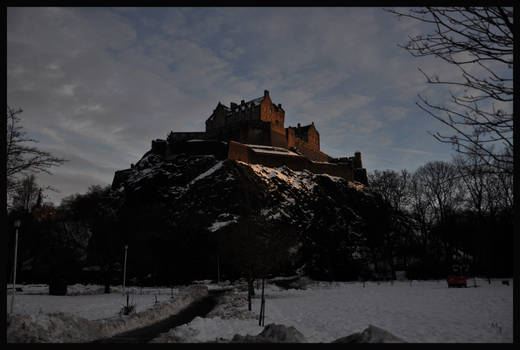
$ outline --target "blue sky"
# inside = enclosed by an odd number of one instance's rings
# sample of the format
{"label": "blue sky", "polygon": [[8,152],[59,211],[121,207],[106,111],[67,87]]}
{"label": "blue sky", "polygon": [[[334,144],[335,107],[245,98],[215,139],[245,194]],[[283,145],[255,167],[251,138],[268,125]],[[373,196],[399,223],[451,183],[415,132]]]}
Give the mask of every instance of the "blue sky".
{"label": "blue sky", "polygon": [[452,148],[436,141],[427,131],[445,131],[441,124],[416,107],[418,93],[438,102],[447,97],[446,92],[427,85],[418,67],[442,77],[452,77],[457,72],[433,58],[414,58],[396,44],[405,42],[408,36],[428,31],[423,25],[409,20],[400,20],[379,7],[311,8],[298,7],[130,8],[43,8],[7,8],[7,101],[10,106],[23,108],[22,121],[25,130],[40,142],[39,147],[70,160],[62,166],[52,169],[53,176],[42,174],[38,176],[40,184],[54,186],[60,193],[48,192],[48,199],[58,203],[65,196],[86,191],[91,184],[110,184],[115,171],[127,168],[138,160],[150,147],[152,139],[165,138],[169,131],[203,131],[205,122],[219,101],[225,104],[260,97],[267,88],[274,103],[281,103],[286,112],[285,126],[314,122],[319,132],[322,151],[332,156],[352,156],[355,151],[361,151],[366,170],[401,169],[414,170],[429,160],[451,160]]}

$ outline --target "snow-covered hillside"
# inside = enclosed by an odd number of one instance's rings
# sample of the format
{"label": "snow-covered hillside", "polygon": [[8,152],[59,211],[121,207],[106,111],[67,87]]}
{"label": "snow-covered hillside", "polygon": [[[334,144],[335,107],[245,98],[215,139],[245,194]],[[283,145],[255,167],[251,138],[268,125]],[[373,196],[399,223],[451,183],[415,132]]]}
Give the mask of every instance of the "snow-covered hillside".
{"label": "snow-covered hillside", "polygon": [[[353,266],[364,263],[367,259],[368,222],[375,222],[383,205],[379,197],[364,185],[324,174],[315,174],[306,170],[294,171],[285,166],[276,168],[230,160],[220,160],[210,155],[194,155],[178,154],[166,159],[156,154],[148,153],[133,168],[125,170],[125,175],[114,182],[114,193],[118,195],[119,211],[127,228],[124,233],[129,244],[134,250],[133,258],[141,259],[138,264],[146,273],[149,262],[145,257],[152,253],[140,249],[152,244],[148,239],[153,236],[153,244],[164,247],[165,251],[154,249],[152,254],[173,272],[178,265],[188,266],[194,270],[178,278],[208,278],[202,274],[213,270],[217,257],[224,266],[223,273],[230,273],[225,278],[233,279],[240,275],[236,264],[231,262],[234,256],[222,254],[236,249],[229,245],[232,240],[220,238],[235,236],[234,241],[243,240],[244,225],[254,232],[263,230],[268,234],[281,231],[287,240],[285,250],[291,260],[283,265],[286,270],[274,273],[294,274],[296,269],[304,265],[315,278],[327,277],[334,279],[357,278],[354,274],[341,267],[346,265]],[[215,246],[223,248],[217,253]]]}

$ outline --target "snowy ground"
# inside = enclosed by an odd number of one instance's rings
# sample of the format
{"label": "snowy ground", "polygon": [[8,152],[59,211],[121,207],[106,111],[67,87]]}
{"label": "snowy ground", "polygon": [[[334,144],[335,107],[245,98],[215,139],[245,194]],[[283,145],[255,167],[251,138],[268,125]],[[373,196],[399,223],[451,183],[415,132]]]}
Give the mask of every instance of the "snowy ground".
{"label": "snowy ground", "polygon": [[[41,284],[39,285],[16,285],[24,291],[16,293],[13,313],[18,314],[29,314],[62,312],[85,318],[89,320],[96,320],[110,318],[118,316],[119,312],[126,303],[126,296],[123,295],[121,286],[111,287],[111,294],[104,294],[104,287],[99,285],[76,285],[68,286],[67,290],[68,296],[54,296],[48,295],[48,286]],[[135,304],[135,308],[136,312],[141,312],[154,306],[156,302],[161,302],[169,300],[172,296],[175,297],[179,294],[179,288],[148,288],[130,287],[125,289],[130,293],[129,300],[129,304]],[[11,285],[8,285],[7,310],[10,310],[11,296]]]}
{"label": "snowy ground", "polygon": [[[126,301],[121,292],[117,292],[118,288],[114,288],[114,293],[108,294],[98,294],[104,289],[93,286],[74,286],[78,294],[74,296],[53,296],[45,295],[46,286],[42,285],[21,286],[23,290],[20,295],[16,295],[13,313],[7,317],[7,341],[11,343],[42,343],[85,342],[108,337],[130,330],[144,327],[162,320],[178,312],[193,302],[207,296],[209,288],[203,285],[197,286],[181,286],[178,290],[167,288],[160,288],[134,289],[133,302],[140,302],[135,313],[124,315],[118,314]],[[9,310],[12,295],[8,295],[7,300]]]}
{"label": "snowy ground", "polygon": [[[423,281],[384,283],[367,282],[364,288],[362,283],[337,283],[313,282],[304,290],[284,290],[272,285],[266,287],[266,312],[265,325],[272,323],[293,326],[303,334],[309,342],[328,342],[364,330],[370,324],[380,327],[409,342],[513,342],[513,292],[512,281],[507,285],[503,285],[501,280],[493,280],[490,286],[486,280],[477,279],[477,288],[473,288],[473,280],[469,280],[468,288],[448,288],[445,281]],[[247,300],[245,288],[235,288],[217,307],[204,318],[196,317],[192,322],[178,327],[156,338],[153,342],[202,342],[231,339],[235,334],[246,335],[257,335],[264,329],[257,324],[260,306],[259,291],[253,300],[251,313],[247,309]],[[114,294],[102,294],[102,286],[69,286],[68,290],[78,295],[72,296],[49,296],[45,285],[22,286],[23,292],[16,294],[15,313],[34,316],[42,313],[63,312],[91,320],[116,319],[119,311],[126,300],[122,295],[119,287],[113,287]],[[133,293],[133,300],[137,305],[137,311],[157,309],[147,316],[148,322],[159,317],[162,303],[170,299],[173,291],[169,288],[129,288]],[[203,281],[209,290],[220,288]],[[179,289],[173,289],[174,296],[182,294]],[[8,294],[7,305],[9,311],[10,298]],[[160,303],[155,305],[156,296]],[[187,299],[178,306],[188,303]]]}
{"label": "snowy ground", "polygon": [[[364,288],[362,283],[314,283],[305,290],[282,290],[274,286],[268,286],[266,293],[266,313],[265,324],[274,323],[293,326],[306,336],[308,342],[328,342],[364,330],[370,324],[380,327],[409,342],[513,342],[513,289],[511,280],[509,286],[501,284],[501,280],[493,280],[490,286],[486,280],[477,280],[477,288],[471,288],[474,280],[469,280],[469,288],[448,288],[445,281],[423,281],[384,283],[368,282]],[[252,313],[248,318],[245,292],[241,292],[232,298],[235,308],[223,306],[205,318],[198,317],[188,324],[178,327],[154,341],[161,342],[198,342],[213,341],[218,338],[231,339],[234,334],[255,335],[261,332],[263,327],[258,326],[257,317],[260,307],[258,296],[253,300]],[[234,318],[232,309],[239,311]]]}

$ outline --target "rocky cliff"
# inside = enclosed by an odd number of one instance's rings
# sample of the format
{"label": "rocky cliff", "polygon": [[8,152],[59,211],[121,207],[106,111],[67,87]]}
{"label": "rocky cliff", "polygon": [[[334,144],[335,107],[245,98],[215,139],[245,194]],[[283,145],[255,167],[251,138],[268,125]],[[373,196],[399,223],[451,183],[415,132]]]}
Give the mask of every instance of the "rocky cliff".
{"label": "rocky cliff", "polygon": [[293,171],[285,167],[273,168],[231,160],[220,160],[210,155],[195,155],[179,154],[165,158],[150,152],[114,182],[113,190],[120,199],[119,219],[123,239],[137,251],[133,256],[134,272],[139,275],[153,269],[155,279],[167,281],[174,275],[181,280],[192,278],[216,278],[219,272],[221,278],[235,278],[243,275],[249,268],[267,273],[305,273],[318,278],[344,279],[357,278],[366,268],[370,250],[384,226],[384,206],[378,196],[362,184],[323,174],[314,174],[307,171]]}

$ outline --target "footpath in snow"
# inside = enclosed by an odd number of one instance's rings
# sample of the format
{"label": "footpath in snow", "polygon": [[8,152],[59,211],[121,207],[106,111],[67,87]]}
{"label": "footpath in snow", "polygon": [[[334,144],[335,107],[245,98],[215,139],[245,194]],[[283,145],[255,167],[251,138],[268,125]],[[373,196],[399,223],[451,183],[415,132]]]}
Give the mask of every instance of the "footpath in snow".
{"label": "footpath in snow", "polygon": [[[208,295],[208,286],[196,285],[184,288],[178,291],[175,296],[153,304],[153,306],[127,316],[119,315],[107,318],[97,319],[101,314],[97,312],[88,313],[89,308],[99,310],[103,305],[114,304],[108,309],[116,308],[120,309],[124,304],[113,303],[114,296],[121,301],[121,294],[77,296],[17,295],[15,299],[17,303],[14,315],[10,315],[7,320],[7,342],[37,342],[50,343],[87,342],[102,338],[107,338],[120,333],[146,326],[165,319],[181,310],[191,303]],[[77,306],[73,313],[60,311],[48,311],[49,308],[66,306],[67,303]],[[34,313],[34,303],[28,302],[31,298],[35,300],[45,301],[42,307],[47,308],[47,312],[40,310]],[[17,299],[22,299],[19,305]],[[8,295],[8,305],[10,297]]]}
{"label": "footpath in snow", "polygon": [[[501,280],[493,280],[490,286],[486,280],[477,279],[477,287],[473,289],[471,280],[468,288],[448,288],[445,281],[381,282],[367,282],[364,288],[362,283],[328,283],[322,282],[312,283],[304,290],[284,290],[269,284],[266,290],[265,326],[272,323],[294,327],[305,336],[307,342],[329,342],[362,331],[371,325],[381,328],[408,342],[430,343],[447,342],[466,342],[470,343],[487,342],[512,342],[513,316],[512,312],[513,300],[512,282],[509,286],[501,284]],[[198,317],[189,323],[175,328],[155,339],[154,342],[204,342],[229,341],[236,335],[258,335],[264,328],[258,325],[258,316],[260,307],[259,290],[256,291],[251,313],[247,309],[247,295],[245,291],[238,291],[228,297],[204,318]]]}
{"label": "footpath in snow", "polygon": [[[476,279],[477,287],[473,288],[473,280],[469,280],[468,288],[449,288],[444,280],[438,281],[367,282],[364,288],[361,282],[321,282],[309,281],[304,289],[282,289],[268,283],[266,287],[265,325],[276,324],[294,328],[303,335],[307,342],[326,343],[363,331],[370,325],[381,328],[407,342],[430,343],[462,342],[477,343],[481,342],[494,343],[513,342],[513,283],[509,279],[509,285],[502,284],[502,280],[493,280],[490,285],[485,279]],[[46,296],[45,286],[23,286],[23,295],[16,295],[15,314],[8,322],[7,333],[7,342],[85,342],[110,336],[149,325],[175,314],[192,302],[208,295],[208,290],[223,288],[207,283],[173,290],[166,288],[149,288],[136,295],[138,314],[120,317],[117,312],[123,305],[122,293],[100,294],[99,287],[77,288],[77,296]],[[174,328],[156,337],[152,342],[162,343],[167,342],[229,342],[236,336],[255,336],[266,330],[258,324],[260,289],[256,288],[256,294],[252,302],[252,311],[247,311],[247,294],[245,284],[231,285],[230,290],[213,310],[204,317],[196,317],[190,322]],[[157,294],[158,303],[154,303]]]}

